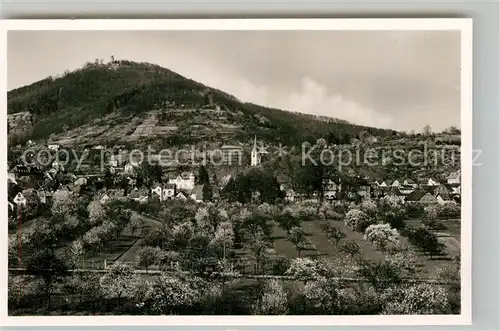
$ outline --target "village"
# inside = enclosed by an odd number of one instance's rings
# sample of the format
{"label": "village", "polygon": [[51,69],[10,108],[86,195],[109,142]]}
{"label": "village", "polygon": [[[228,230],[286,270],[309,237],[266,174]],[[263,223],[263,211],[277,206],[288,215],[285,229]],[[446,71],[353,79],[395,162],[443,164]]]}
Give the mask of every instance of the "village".
{"label": "village", "polygon": [[[57,144],[47,144],[46,149],[53,152],[53,160],[48,167],[43,168],[36,163],[27,165],[20,164],[10,167],[8,174],[9,183],[15,184],[17,191],[14,196],[9,191],[8,209],[13,212],[16,206],[25,206],[26,200],[23,190],[34,190],[41,203],[50,205],[53,197],[78,195],[80,191],[92,187],[97,199],[103,204],[112,199],[129,199],[142,203],[146,203],[151,200],[165,201],[173,199],[182,200],[190,199],[196,202],[203,202],[203,184],[198,184],[194,171],[173,172],[161,178],[161,182],[157,180],[147,185],[137,186],[137,172],[141,164],[133,160],[128,162],[132,158],[118,146],[113,149],[119,152],[111,155],[107,161],[105,172],[85,175],[81,169],[75,173],[68,171],[56,155],[61,146]],[[350,185],[348,192],[342,192],[342,184],[331,179],[324,179],[324,199],[332,203],[338,199],[341,191],[346,198],[352,198],[356,195],[363,199],[379,199],[389,195],[398,199],[403,203],[418,203],[423,205],[451,203],[460,203],[460,170],[449,174],[444,184],[432,178],[422,178],[418,182],[411,179],[403,178],[388,179],[383,181],[371,181],[367,178],[357,178],[354,185]],[[290,202],[303,200],[309,198],[295,191],[291,183],[281,180],[280,189],[284,195],[284,200]],[[243,147],[226,145],[222,147],[222,160],[241,161]],[[255,139],[251,152],[250,167],[258,167],[261,162],[261,152]],[[215,183],[213,199],[219,199],[219,193],[231,179],[231,174],[227,174]],[[97,152],[105,147],[99,145],[91,148]],[[31,140],[26,147],[33,147]]]}

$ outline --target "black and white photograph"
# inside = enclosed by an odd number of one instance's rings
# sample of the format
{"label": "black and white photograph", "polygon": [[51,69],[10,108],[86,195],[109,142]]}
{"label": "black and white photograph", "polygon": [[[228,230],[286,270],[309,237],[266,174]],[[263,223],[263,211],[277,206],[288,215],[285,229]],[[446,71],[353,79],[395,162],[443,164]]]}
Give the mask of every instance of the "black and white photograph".
{"label": "black and white photograph", "polygon": [[84,324],[109,316],[141,321],[154,317],[177,318],[188,324],[200,317],[249,319],[264,316],[285,319],[326,315],[333,324],[338,316],[355,325],[364,318],[399,318],[398,323],[419,323],[427,317],[439,317],[446,321],[470,319],[471,184],[471,21],[466,19],[350,20],[323,20],[222,20],[138,21],[97,20],[74,22],[15,21],[1,26],[7,42],[2,60],[7,70],[2,92],[5,122],[7,190],[4,227],[2,271],[5,275],[7,318],[74,317]]}

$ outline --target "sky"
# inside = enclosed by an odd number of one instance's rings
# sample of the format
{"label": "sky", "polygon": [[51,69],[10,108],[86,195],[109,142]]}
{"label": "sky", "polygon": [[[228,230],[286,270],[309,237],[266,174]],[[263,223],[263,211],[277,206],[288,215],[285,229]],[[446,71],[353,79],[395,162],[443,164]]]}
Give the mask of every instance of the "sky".
{"label": "sky", "polygon": [[244,101],[271,107],[338,118],[363,125],[419,132],[428,123],[434,131],[440,131],[450,126],[460,126],[460,31],[8,31],[8,90],[26,85],[44,78],[82,67],[85,62],[100,58],[108,61],[112,55],[118,60],[128,60],[154,63],[209,86],[225,91]]}

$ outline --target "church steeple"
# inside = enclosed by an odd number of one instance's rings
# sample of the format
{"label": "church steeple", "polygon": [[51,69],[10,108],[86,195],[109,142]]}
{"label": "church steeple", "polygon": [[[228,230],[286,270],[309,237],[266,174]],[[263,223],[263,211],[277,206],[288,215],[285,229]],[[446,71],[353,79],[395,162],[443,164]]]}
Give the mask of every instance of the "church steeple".
{"label": "church steeple", "polygon": [[254,140],[254,144],[253,148],[251,152],[251,166],[257,166],[259,163],[260,165],[260,155],[258,151],[256,136],[255,134]]}

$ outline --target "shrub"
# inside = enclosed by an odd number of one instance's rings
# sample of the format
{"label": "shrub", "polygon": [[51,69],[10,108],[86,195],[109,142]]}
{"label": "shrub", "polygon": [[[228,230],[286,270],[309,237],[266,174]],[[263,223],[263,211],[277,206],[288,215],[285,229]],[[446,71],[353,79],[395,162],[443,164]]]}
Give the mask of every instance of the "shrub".
{"label": "shrub", "polygon": [[261,298],[258,303],[253,306],[253,313],[260,315],[283,315],[287,313],[287,294],[284,288],[278,281],[273,279],[274,280],[270,280],[265,284],[263,294]]}
{"label": "shrub", "polygon": [[425,227],[418,227],[407,232],[407,235],[410,242],[411,243],[417,246],[429,254],[431,258],[436,255],[438,255],[442,253],[444,249],[444,245],[439,242],[437,236]]}
{"label": "shrub", "polygon": [[371,225],[365,230],[364,239],[373,243],[377,249],[384,252],[388,245],[393,244],[397,244],[399,241],[399,232],[395,229],[391,228],[389,224],[375,224]]}
{"label": "shrub", "polygon": [[424,283],[419,284],[392,288],[386,292],[383,296],[385,302],[383,312],[381,313],[390,315],[397,314],[411,315],[420,314],[447,314],[451,313],[450,306],[446,291],[443,287]]}
{"label": "shrub", "polygon": [[354,231],[363,232],[367,227],[373,223],[373,220],[369,218],[367,214],[362,211],[358,209],[351,209],[346,215],[345,219],[345,223],[346,225],[351,227]]}

